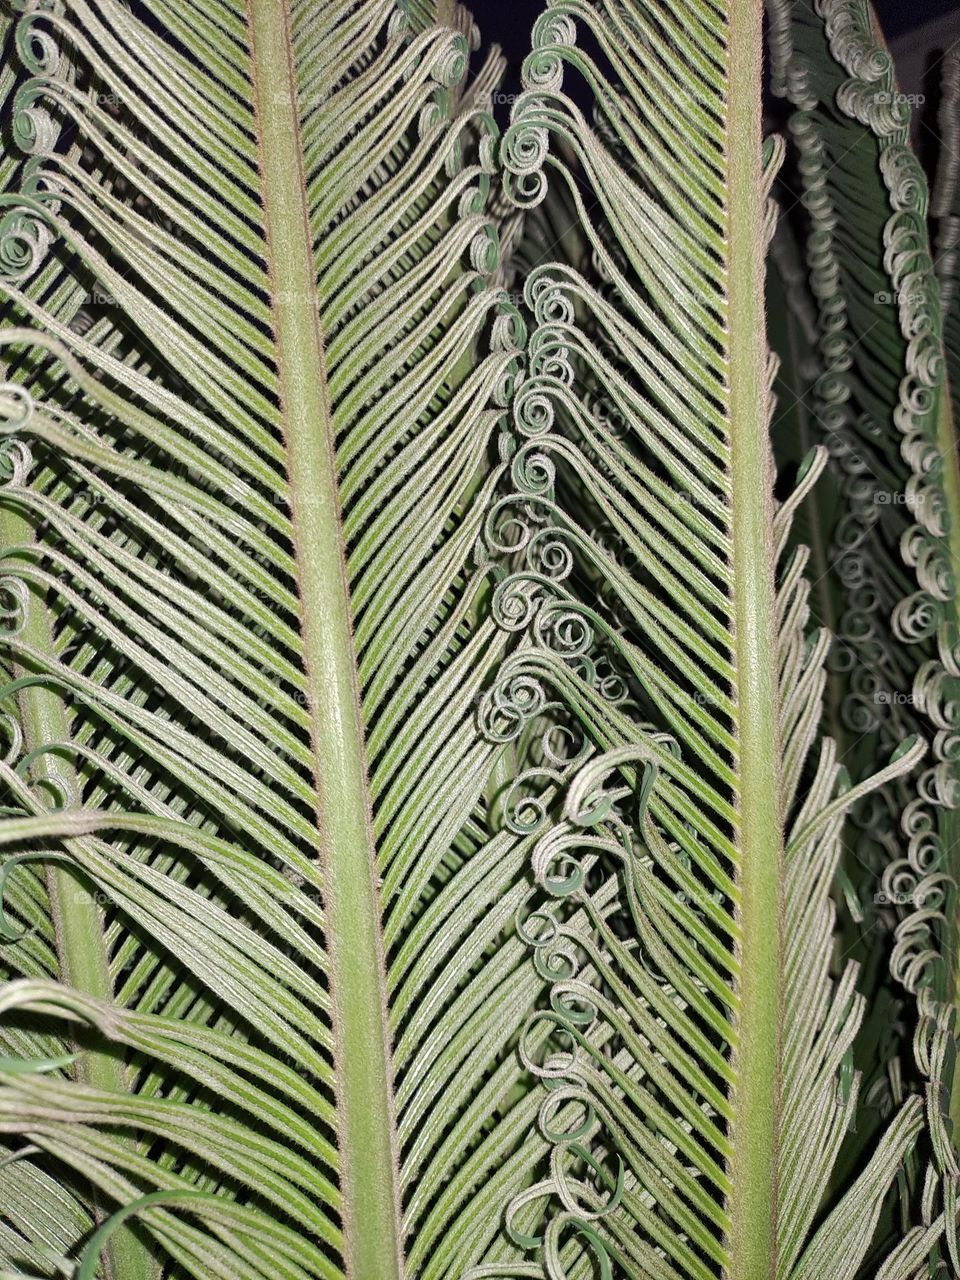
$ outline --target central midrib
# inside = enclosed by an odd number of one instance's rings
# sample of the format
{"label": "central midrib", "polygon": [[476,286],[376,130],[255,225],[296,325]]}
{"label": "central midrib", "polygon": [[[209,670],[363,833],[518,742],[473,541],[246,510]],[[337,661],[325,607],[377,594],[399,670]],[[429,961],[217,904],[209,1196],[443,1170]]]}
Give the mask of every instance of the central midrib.
{"label": "central midrib", "polygon": [[782,922],[783,856],[773,540],[773,477],[767,412],[764,274],[760,104],[763,0],[734,0],[730,7],[727,116],[728,274],[733,573],[739,765],[740,938],[734,1109],[730,1137],[732,1143],[728,1280],[773,1280],[778,1270],[776,1228],[778,1192],[783,951]]}
{"label": "central midrib", "polygon": [[311,717],[334,1032],[345,1265],[351,1280],[400,1280],[403,1271],[394,1112],[379,894],[340,507],[333,428],[316,298],[316,283],[305,187],[297,94],[289,28],[288,0],[247,0],[268,266],[270,274],[279,386],[300,601],[304,664]]}

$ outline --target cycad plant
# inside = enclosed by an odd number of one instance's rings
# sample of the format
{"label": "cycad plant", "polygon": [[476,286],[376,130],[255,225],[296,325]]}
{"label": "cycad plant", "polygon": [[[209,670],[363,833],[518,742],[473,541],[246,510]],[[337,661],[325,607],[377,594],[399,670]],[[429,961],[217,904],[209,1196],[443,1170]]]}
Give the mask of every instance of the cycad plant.
{"label": "cycad plant", "polygon": [[956,928],[960,486],[949,392],[956,324],[960,74],[948,60],[939,128],[944,144],[933,209],[908,141],[910,109],[864,0],[686,0],[556,0],[535,21],[519,94],[501,119],[503,60],[460,6],[440,0],[19,0],[1,16],[0,272],[3,817],[0,821],[0,1274],[20,1280],[487,1280],[913,1280],[960,1275]]}

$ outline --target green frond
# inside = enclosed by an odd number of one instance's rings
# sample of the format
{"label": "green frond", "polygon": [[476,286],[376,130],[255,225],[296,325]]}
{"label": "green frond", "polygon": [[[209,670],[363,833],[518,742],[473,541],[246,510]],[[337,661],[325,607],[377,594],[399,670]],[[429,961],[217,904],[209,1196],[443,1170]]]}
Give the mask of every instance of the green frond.
{"label": "green frond", "polygon": [[[525,745],[533,768],[544,761],[557,732],[581,747],[563,771],[569,780],[563,820],[544,831],[533,857],[538,881],[554,901],[531,944],[548,958],[567,936],[566,912],[586,909],[596,937],[579,943],[598,978],[585,978],[568,946],[548,1004],[530,1025],[550,1034],[553,1052],[528,1059],[548,1087],[540,1127],[554,1143],[549,1174],[507,1210],[512,1238],[522,1251],[540,1250],[546,1272],[673,1276],[854,1275],[867,1251],[885,1194],[921,1124],[915,1099],[881,1140],[855,1191],[824,1221],[823,1204],[838,1148],[855,1109],[856,1085],[840,1083],[862,1012],[853,966],[831,976],[832,887],[845,811],[867,790],[911,771],[924,747],[908,743],[868,785],[850,789],[826,741],[805,797],[801,785],[819,729],[827,635],[810,631],[804,550],[781,559],[794,509],[826,460],[818,454],[793,500],[775,511],[768,439],[774,369],[763,344],[763,249],[774,225],[768,195],[783,150],[774,143],[762,161],[759,120],[760,14],[752,4],[733,5],[729,18],[700,6],[555,4],[539,21],[504,149],[509,191],[524,208],[558,188],[573,209],[602,283],[594,285],[557,245],[526,276],[526,298],[534,316],[526,378],[516,393],[511,488],[497,506],[490,544],[515,567],[495,598],[504,625],[527,633],[484,701],[490,730]],[[587,122],[566,77],[583,77],[595,102],[595,121]],[[602,913],[592,895],[614,873],[621,892]],[[519,1258],[470,1276],[526,1274]]]}
{"label": "green frond", "polygon": [[[489,278],[497,263],[496,227],[485,210],[496,129],[481,100],[501,61],[480,68],[480,93],[461,92],[475,33],[461,11],[453,28],[382,5],[152,5],[149,10],[79,1],[21,19],[17,46],[32,75],[16,95],[15,135],[34,152],[5,201],[8,322],[2,338],[12,388],[4,407],[20,466],[3,492],[8,654],[16,668],[6,690],[34,731],[21,767],[6,766],[9,852],[42,846],[94,909],[86,937],[48,936],[48,963],[7,988],[8,1009],[86,1024],[124,1052],[125,1070],[112,1082],[69,1072],[4,1080],[3,1124],[108,1205],[145,1199],[135,1221],[182,1275],[398,1275],[407,1244],[429,1255],[447,1238],[476,1253],[499,1228],[493,1213],[472,1245],[457,1226],[497,1159],[530,1141],[510,1113],[522,1070],[510,1047],[541,984],[524,947],[497,946],[526,897],[522,838],[490,831],[485,796],[502,749],[480,736],[473,712],[505,641],[482,611],[493,569],[475,551],[497,477],[496,439],[523,325]],[[14,923],[33,924],[31,864],[11,874],[6,904]],[[86,298],[85,320],[46,288],[51,237],[68,253],[61,293]],[[100,950],[110,963],[106,986],[75,971]],[[109,1258],[113,1280],[134,1276]]]}
{"label": "green frond", "polygon": [[[950,208],[953,171],[948,158],[934,200],[941,231],[935,260],[929,244],[926,179],[909,147],[910,104],[898,90],[891,60],[864,5],[825,5],[822,24],[797,8],[780,10],[782,80],[798,109],[793,128],[806,163],[806,200],[816,223],[810,238],[813,288],[821,298],[824,352],[832,362],[837,401],[848,423],[862,413],[854,438],[872,479],[890,474],[884,511],[861,523],[873,526],[860,545],[875,566],[889,563],[888,546],[898,544],[910,578],[895,577],[871,598],[893,625],[883,638],[884,653],[901,667],[899,700],[933,741],[933,756],[914,785],[894,802],[903,828],[885,867],[879,900],[897,905],[899,919],[892,957],[894,975],[918,998],[917,1061],[926,1085],[929,1135],[935,1156],[922,1193],[922,1223],[906,1233],[932,1251],[930,1228],[940,1202],[939,1230],[946,1228],[946,1249],[957,1267],[955,1210],[957,1164],[951,1131],[958,1112],[952,1100],[955,944],[953,938],[957,787],[949,744],[956,669],[956,531],[960,517],[960,477],[946,375],[952,263]],[[902,1247],[886,1262],[882,1275],[911,1275],[923,1255]],[[951,72],[943,105],[945,135],[951,137]],[[867,184],[882,185],[883,202],[863,198]],[[878,390],[891,382],[896,395],[882,394],[879,415],[872,406]],[[857,627],[876,649],[877,628]],[[871,313],[866,295],[879,283]],[[832,62],[818,55],[825,44]]]}
{"label": "green frond", "polygon": [[[956,631],[951,564],[957,512],[940,306],[925,229],[926,202],[885,55],[858,0],[770,6],[773,86],[792,103],[788,140],[761,137],[763,11],[759,1],[551,0],[535,24],[521,92],[502,137],[491,106],[505,63],[459,4],[436,0],[22,0],[0,76],[11,124],[0,155],[0,611],[5,752],[0,760],[0,1272],[110,1280],[765,1280],[905,1280],[956,1255],[949,923],[922,911],[899,915],[893,970],[917,996],[924,1099],[903,1075],[879,989],[893,914],[876,893],[948,893]],[[773,187],[791,145],[800,159],[810,293],[786,229],[765,268],[777,218]],[[853,659],[829,671],[830,622]],[[867,875],[852,883],[850,850],[862,840]],[[889,1247],[895,1188],[905,1239]],[[949,239],[950,178],[937,204]]]}

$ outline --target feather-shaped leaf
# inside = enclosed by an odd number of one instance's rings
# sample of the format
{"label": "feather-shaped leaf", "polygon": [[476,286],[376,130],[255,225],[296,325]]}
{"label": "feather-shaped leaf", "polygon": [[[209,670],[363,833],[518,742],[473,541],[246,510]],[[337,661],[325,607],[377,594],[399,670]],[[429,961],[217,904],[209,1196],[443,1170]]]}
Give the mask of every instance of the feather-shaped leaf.
{"label": "feather-shaped leaf", "polygon": [[[823,1219],[832,1165],[856,1104],[857,1081],[847,1068],[862,1008],[852,964],[831,976],[832,888],[845,812],[869,790],[911,769],[924,748],[908,740],[872,780],[851,788],[827,739],[817,744],[827,635],[810,629],[805,550],[785,555],[793,512],[826,460],[821,451],[806,462],[791,498],[775,511],[769,437],[773,368],[763,341],[763,258],[773,221],[768,197],[781,147],[760,148],[760,8],[560,3],[539,20],[504,151],[513,198],[533,206],[557,186],[577,211],[601,285],[555,252],[527,275],[526,296],[534,315],[527,377],[515,394],[516,453],[490,538],[516,569],[497,593],[505,626],[529,619],[524,645],[506,662],[484,708],[489,724],[523,744],[526,726],[549,726],[533,761],[547,754],[551,729],[583,743],[581,755],[565,766],[568,787],[562,819],[544,831],[533,857],[538,880],[554,904],[533,946],[550,956],[570,910],[587,910],[596,938],[580,944],[598,978],[584,978],[575,956],[567,957],[535,1026],[549,1030],[553,1052],[528,1058],[548,1088],[540,1125],[554,1143],[549,1173],[507,1211],[513,1235],[553,1277],[593,1263],[599,1275],[853,1277],[866,1253],[887,1190],[920,1125],[914,1099],[878,1143],[861,1178]],[[583,78],[596,106],[590,123],[567,80]],[[619,895],[601,910],[592,894],[616,875]],[[609,706],[609,670],[630,696]],[[509,1263],[471,1276],[522,1274]]]}
{"label": "feather-shaped leaf", "polygon": [[[462,86],[474,33],[384,5],[133,5],[76,2],[23,17],[17,46],[32,75],[16,94],[15,136],[34,153],[5,202],[8,320],[2,339],[11,385],[4,405],[17,465],[3,494],[9,653],[27,754],[5,764],[11,919],[33,924],[26,850],[78,879],[93,910],[53,940],[58,958],[6,989],[6,1008],[81,1021],[126,1052],[127,1069],[112,1082],[69,1073],[4,1079],[1,1123],[111,1204],[147,1195],[137,1220],[182,1275],[398,1275],[405,1247],[477,1258],[500,1226],[497,1212],[457,1228],[495,1161],[537,1141],[510,1115],[522,1069],[511,1046],[541,983],[525,947],[509,940],[526,888],[523,836],[490,832],[485,801],[502,748],[478,734],[477,693],[503,654],[504,635],[482,611],[492,567],[474,554],[497,475],[495,440],[523,326],[488,278],[497,263],[496,229],[484,206],[493,158],[494,123]],[[67,287],[109,315],[80,324],[42,284],[53,239]],[[111,992],[86,981],[81,967],[98,953],[109,957]],[[106,1250],[113,1280],[135,1275]],[[479,75],[480,90],[497,74],[496,57]]]}

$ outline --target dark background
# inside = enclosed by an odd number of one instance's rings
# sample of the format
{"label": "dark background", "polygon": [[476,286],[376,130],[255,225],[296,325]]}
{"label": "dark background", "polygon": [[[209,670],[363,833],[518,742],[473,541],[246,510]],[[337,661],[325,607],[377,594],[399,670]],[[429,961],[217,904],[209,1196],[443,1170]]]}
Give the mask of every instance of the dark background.
{"label": "dark background", "polygon": [[955,0],[883,0],[879,3],[875,2],[875,7],[884,30],[889,39],[911,32],[935,19],[952,16],[955,27],[960,27],[960,7]]}

